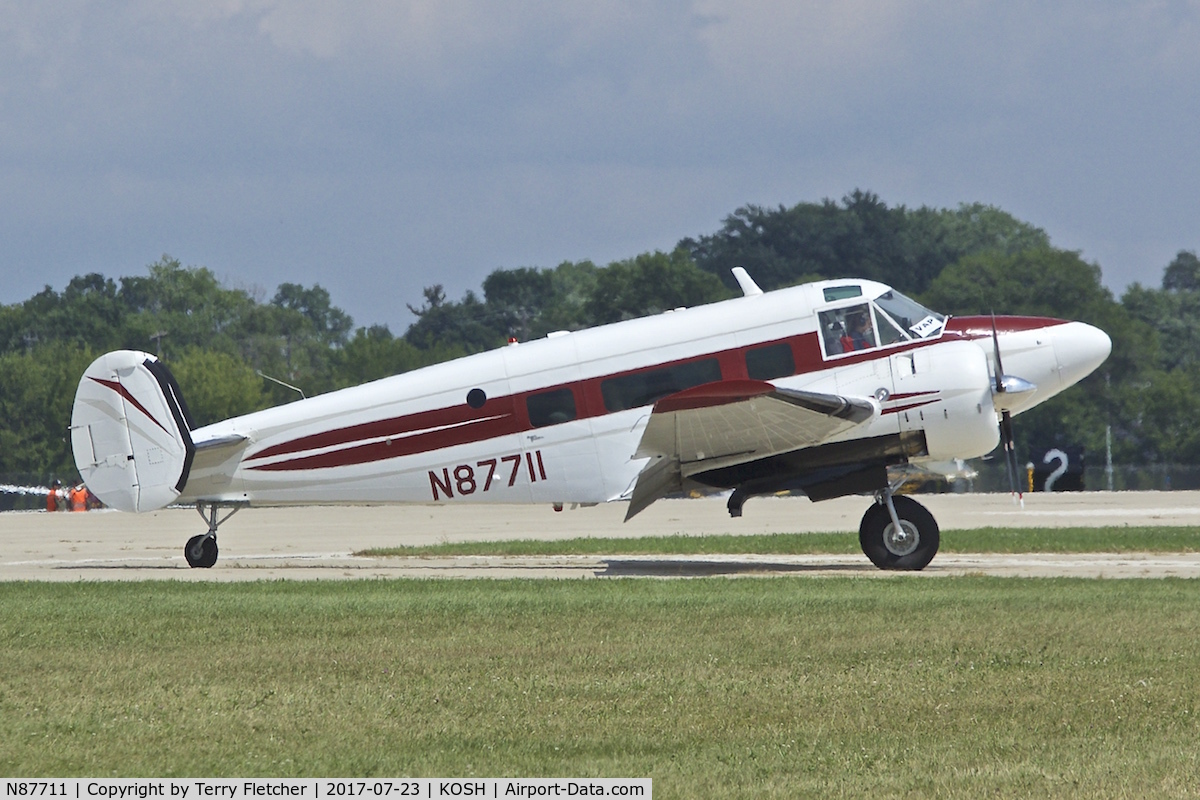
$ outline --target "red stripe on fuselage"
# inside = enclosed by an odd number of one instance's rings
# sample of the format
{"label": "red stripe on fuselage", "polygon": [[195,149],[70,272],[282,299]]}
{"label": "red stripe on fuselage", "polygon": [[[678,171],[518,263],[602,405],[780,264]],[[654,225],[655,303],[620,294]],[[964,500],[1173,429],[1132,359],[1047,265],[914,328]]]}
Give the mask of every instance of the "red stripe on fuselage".
{"label": "red stripe on fuselage", "polygon": [[899,406],[883,410],[881,413],[884,415],[894,414],[926,406],[937,402],[936,398],[921,402],[913,403],[907,405]]}
{"label": "red stripe on fuselage", "polygon": [[992,337],[994,323],[997,334],[1022,332],[1042,328],[1047,328],[1065,324],[1070,321],[1054,318],[1027,316],[1010,316],[996,317],[976,316],[952,317],[947,321],[945,332],[971,339]]}
{"label": "red stripe on fuselage", "polygon": [[[485,418],[500,416],[512,419],[514,412],[514,397],[488,398],[480,409],[474,409],[467,405],[454,406],[330,430],[270,446],[249,456],[247,461],[289,454],[361,443],[365,440],[392,439],[417,439],[443,433],[450,441],[457,438],[453,430],[467,428],[475,430],[474,424]],[[513,419],[511,433],[518,429]],[[472,437],[466,441],[474,441],[479,437]]]}
{"label": "red stripe on fuselage", "polygon": [[898,393],[890,395],[888,399],[893,402],[895,401],[906,400],[918,397],[925,397],[938,394],[939,390],[929,390],[925,391],[908,393]]}
{"label": "red stripe on fuselage", "polygon": [[[483,418],[458,425],[364,443],[278,462],[253,465],[251,469],[266,471],[284,471],[349,466],[431,451],[517,433],[521,428],[512,413],[498,416]],[[254,458],[262,458],[261,453]]]}

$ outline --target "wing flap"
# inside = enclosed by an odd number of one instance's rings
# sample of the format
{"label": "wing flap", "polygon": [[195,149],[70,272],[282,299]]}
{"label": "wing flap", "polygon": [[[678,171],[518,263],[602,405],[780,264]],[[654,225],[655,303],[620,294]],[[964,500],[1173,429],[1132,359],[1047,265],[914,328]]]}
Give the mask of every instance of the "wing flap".
{"label": "wing flap", "polygon": [[627,519],[667,493],[681,489],[683,479],[697,473],[816,446],[873,418],[880,410],[874,400],[779,388],[769,383],[757,381],[725,381],[701,385],[660,399],[655,406],[634,457],[652,459],[639,475]]}

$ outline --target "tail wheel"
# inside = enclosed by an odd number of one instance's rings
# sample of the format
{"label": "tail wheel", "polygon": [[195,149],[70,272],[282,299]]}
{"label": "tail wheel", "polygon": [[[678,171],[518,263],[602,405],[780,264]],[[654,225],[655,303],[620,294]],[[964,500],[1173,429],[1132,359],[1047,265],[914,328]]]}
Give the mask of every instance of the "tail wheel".
{"label": "tail wheel", "polygon": [[893,570],[920,570],[929,564],[938,551],[940,540],[940,532],[935,519],[927,509],[907,496],[893,496],[893,503],[900,522],[900,529],[896,527],[885,503],[876,503],[864,514],[860,527],[860,544],[865,555],[880,569]]}
{"label": "tail wheel", "polygon": [[208,532],[189,539],[184,549],[185,558],[191,567],[210,568],[216,563],[218,557],[217,534],[218,527],[246,504],[229,503],[225,505],[229,512],[223,517],[218,516],[222,505],[214,501],[198,501],[195,507],[200,516],[208,522]]}
{"label": "tail wheel", "polygon": [[216,537],[206,534],[201,534],[190,538],[184,549],[185,557],[189,565],[194,568],[210,568],[216,563],[218,555],[218,549]]}

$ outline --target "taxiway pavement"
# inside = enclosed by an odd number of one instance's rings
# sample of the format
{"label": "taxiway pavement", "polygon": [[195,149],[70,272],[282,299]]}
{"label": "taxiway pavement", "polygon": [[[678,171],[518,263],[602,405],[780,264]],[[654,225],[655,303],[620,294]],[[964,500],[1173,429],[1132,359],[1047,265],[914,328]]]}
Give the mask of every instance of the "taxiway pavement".
{"label": "taxiway pavement", "polygon": [[[864,556],[629,556],[617,552],[602,556],[413,558],[366,558],[352,554],[370,548],[455,541],[592,537],[621,538],[678,534],[693,535],[841,531],[852,537],[870,500],[858,496],[814,503],[804,498],[757,498],[747,502],[743,518],[729,519],[722,498],[659,501],[627,524],[622,522],[627,505],[619,503],[554,512],[550,507],[489,505],[253,508],[239,511],[219,529],[220,559],[213,569],[190,569],[181,555],[184,541],[208,527],[193,508],[174,508],[138,515],[109,511],[78,513],[14,512],[0,514],[0,581],[173,580],[209,581],[415,577],[499,578],[504,577],[579,578],[638,576],[762,575],[768,574],[889,576],[875,569]],[[1200,492],[1094,492],[1027,496],[1022,510],[1003,494],[928,495],[920,498],[945,530],[985,527],[1048,527],[1130,525],[1200,525]],[[930,576],[967,574],[1112,577],[1200,577],[1200,554],[942,554],[921,575]]]}

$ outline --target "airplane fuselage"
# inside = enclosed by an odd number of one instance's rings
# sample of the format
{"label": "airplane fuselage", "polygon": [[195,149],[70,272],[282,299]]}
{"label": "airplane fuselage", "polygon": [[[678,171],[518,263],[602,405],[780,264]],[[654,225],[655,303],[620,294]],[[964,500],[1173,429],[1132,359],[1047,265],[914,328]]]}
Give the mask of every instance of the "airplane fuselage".
{"label": "airplane fuselage", "polygon": [[[178,502],[202,501],[256,505],[390,502],[597,503],[629,497],[647,459],[634,457],[657,399],[689,388],[719,381],[762,381],[786,389],[872,399],[877,411],[868,421],[789,461],[788,454],[727,464],[688,476],[693,484],[726,488],[747,484],[769,490],[793,471],[812,473],[826,458],[830,465],[828,492],[851,491],[855,483],[839,483],[838,465],[978,457],[995,449],[999,437],[992,381],[992,318],[955,318],[930,321],[925,339],[907,335],[889,344],[883,332],[864,350],[843,351],[841,330],[859,307],[869,307],[878,329],[888,324],[872,301],[891,290],[869,281],[827,281],[686,309],[517,344],[220,422],[191,432],[195,441],[237,441],[237,445],[198,449]],[[1107,337],[1084,324],[1043,318],[999,318],[995,326],[1006,370],[1037,384],[1035,391],[1004,400],[1018,414],[1078,381],[1107,355]]]}

